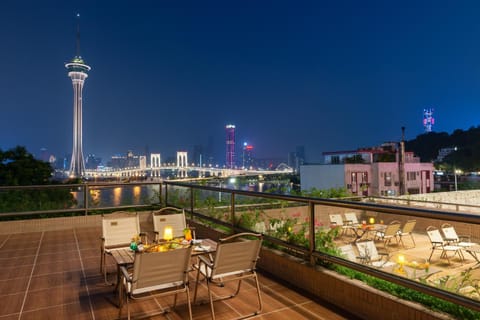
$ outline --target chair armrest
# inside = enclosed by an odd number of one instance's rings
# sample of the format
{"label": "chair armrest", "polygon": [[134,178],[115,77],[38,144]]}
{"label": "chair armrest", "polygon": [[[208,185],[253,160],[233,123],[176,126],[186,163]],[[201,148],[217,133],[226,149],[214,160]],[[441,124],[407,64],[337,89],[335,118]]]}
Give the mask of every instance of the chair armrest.
{"label": "chair armrest", "polygon": [[131,282],[131,278],[129,273],[128,272],[126,267],[125,266],[121,266],[120,269],[122,277],[126,279],[125,280],[128,282]]}

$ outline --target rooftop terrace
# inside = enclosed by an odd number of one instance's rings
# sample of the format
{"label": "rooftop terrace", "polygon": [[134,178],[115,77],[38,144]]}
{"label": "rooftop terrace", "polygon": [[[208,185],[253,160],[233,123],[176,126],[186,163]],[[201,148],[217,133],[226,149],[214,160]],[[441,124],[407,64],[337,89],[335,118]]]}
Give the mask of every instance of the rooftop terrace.
{"label": "rooftop terrace", "polygon": [[[417,201],[409,208],[402,204],[379,204],[380,199],[374,199],[375,203],[306,198],[228,190],[219,188],[169,183],[159,189],[160,203],[186,209],[190,223],[203,225],[203,233],[197,228],[199,238],[218,239],[218,232],[226,234],[246,230],[256,230],[259,224],[264,226],[265,243],[280,250],[277,258],[264,249],[259,263],[260,277],[265,305],[262,313],[254,318],[263,319],[282,319],[286,317],[299,319],[396,319],[400,318],[431,319],[453,319],[413,303],[406,303],[401,312],[397,307],[403,302],[384,293],[376,292],[362,282],[338,275],[317,265],[325,262],[350,268],[357,272],[376,277],[471,309],[480,311],[480,304],[474,292],[479,292],[480,275],[476,259],[464,250],[464,259],[442,259],[439,252],[433,255],[428,271],[408,269],[403,275],[396,270],[401,255],[406,261],[422,263],[430,256],[431,246],[425,231],[427,226],[433,225],[439,227],[442,222],[453,222],[460,233],[470,235],[473,242],[480,243],[480,232],[478,214],[471,211],[465,212],[439,207],[440,201],[432,207],[422,209]],[[86,214],[80,216],[48,219],[40,219],[0,222],[0,263],[4,268],[0,281],[0,298],[7,303],[0,304],[0,319],[51,318],[108,319],[117,318],[118,312],[113,287],[105,285],[99,269],[100,257],[101,215],[91,213],[125,209],[129,206],[101,208],[87,206],[98,205],[88,197],[117,186],[81,186],[73,190],[85,187],[85,205],[67,211]],[[317,242],[319,236],[331,227],[328,220],[331,213],[342,214],[353,211],[360,220],[372,218],[386,221],[399,220],[403,223],[408,219],[415,219],[417,223],[414,232],[416,246],[412,246],[409,238],[405,238],[405,247],[394,242],[388,248],[389,266],[378,269],[362,264],[357,259],[345,260],[324,249],[321,241]],[[220,319],[231,319],[250,312],[250,283],[243,296],[215,304]],[[167,307],[172,299],[157,299],[151,301],[135,302],[134,312],[148,315],[151,311]],[[200,304],[193,307],[194,319],[210,319],[208,304]],[[149,232],[153,231],[150,210],[141,212],[141,230]],[[336,248],[346,244],[355,245],[352,234],[337,236],[332,242]],[[169,313],[167,319],[183,319],[186,314],[186,305],[181,303],[175,312]],[[458,281],[462,286],[473,284],[473,293],[458,292]],[[116,269],[111,258],[108,265],[111,280]],[[271,225],[281,220],[283,228],[273,230]],[[33,212],[16,212],[9,214],[19,217]],[[199,296],[207,297],[203,282]],[[384,249],[383,241],[375,241],[378,249]],[[135,207],[139,212],[151,204]],[[194,289],[194,281],[190,281],[190,290]],[[317,274],[329,274],[329,279]],[[385,318],[385,310],[389,311],[389,317]],[[296,262],[285,262],[284,257]],[[121,188],[130,188],[125,183]]]}

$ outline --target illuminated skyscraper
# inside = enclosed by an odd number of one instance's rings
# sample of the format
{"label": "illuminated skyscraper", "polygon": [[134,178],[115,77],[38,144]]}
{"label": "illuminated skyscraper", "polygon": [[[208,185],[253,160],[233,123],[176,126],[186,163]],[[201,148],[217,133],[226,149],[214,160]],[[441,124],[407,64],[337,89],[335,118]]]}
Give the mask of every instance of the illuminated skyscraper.
{"label": "illuminated skyscraper", "polygon": [[[77,24],[76,55],[70,62],[65,64],[68,71],[68,75],[72,81],[74,97],[73,104],[73,146],[72,157],[70,165],[70,177],[82,178],[85,174],[85,164],[83,155],[82,128],[82,93],[84,81],[88,76],[87,72],[91,69],[84,61],[80,55],[80,37],[79,24]],[[76,18],[80,18],[78,14]]]}
{"label": "illuminated skyscraper", "polygon": [[232,169],[235,167],[235,125],[229,124],[227,125],[226,126],[226,167]]}

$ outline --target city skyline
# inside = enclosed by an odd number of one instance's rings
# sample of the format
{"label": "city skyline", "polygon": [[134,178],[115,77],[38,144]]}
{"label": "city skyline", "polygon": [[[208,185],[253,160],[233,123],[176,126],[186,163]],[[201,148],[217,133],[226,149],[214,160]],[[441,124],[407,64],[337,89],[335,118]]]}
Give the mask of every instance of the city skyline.
{"label": "city skyline", "polygon": [[284,157],[298,146],[305,146],[307,161],[320,162],[322,152],[349,149],[400,140],[402,126],[406,126],[406,140],[413,139],[424,131],[422,120],[424,109],[436,109],[433,131],[440,132],[477,126],[480,100],[479,46],[476,40],[480,34],[476,21],[480,9],[475,2],[463,2],[453,5],[446,1],[393,4],[369,1],[360,3],[349,1],[339,3],[278,1],[253,2],[189,1],[183,3],[151,2],[133,6],[126,1],[84,2],[28,1],[3,4],[0,13],[0,33],[7,49],[0,52],[0,59],[6,62],[0,80],[0,96],[7,115],[0,120],[1,149],[7,149],[21,144],[38,156],[42,147],[58,156],[67,155],[72,148],[72,133],[71,87],[62,65],[70,59],[75,45],[75,14],[82,15],[82,54],[95,68],[85,87],[83,125],[84,155],[95,154],[107,160],[109,156],[131,150],[140,155],[146,148],[169,156],[180,150],[193,150],[196,145],[207,146],[212,140],[219,163],[225,159],[225,124],[235,124],[238,144],[246,141],[254,146],[257,157]]}

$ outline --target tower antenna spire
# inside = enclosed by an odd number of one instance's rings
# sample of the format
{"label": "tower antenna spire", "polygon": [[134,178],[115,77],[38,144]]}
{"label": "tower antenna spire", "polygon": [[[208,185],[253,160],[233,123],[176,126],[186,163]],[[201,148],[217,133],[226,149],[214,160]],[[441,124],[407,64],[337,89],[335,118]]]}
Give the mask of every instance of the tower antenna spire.
{"label": "tower antenna spire", "polygon": [[80,15],[81,14],[77,13],[77,25],[76,42],[76,56],[79,57],[80,57]]}

